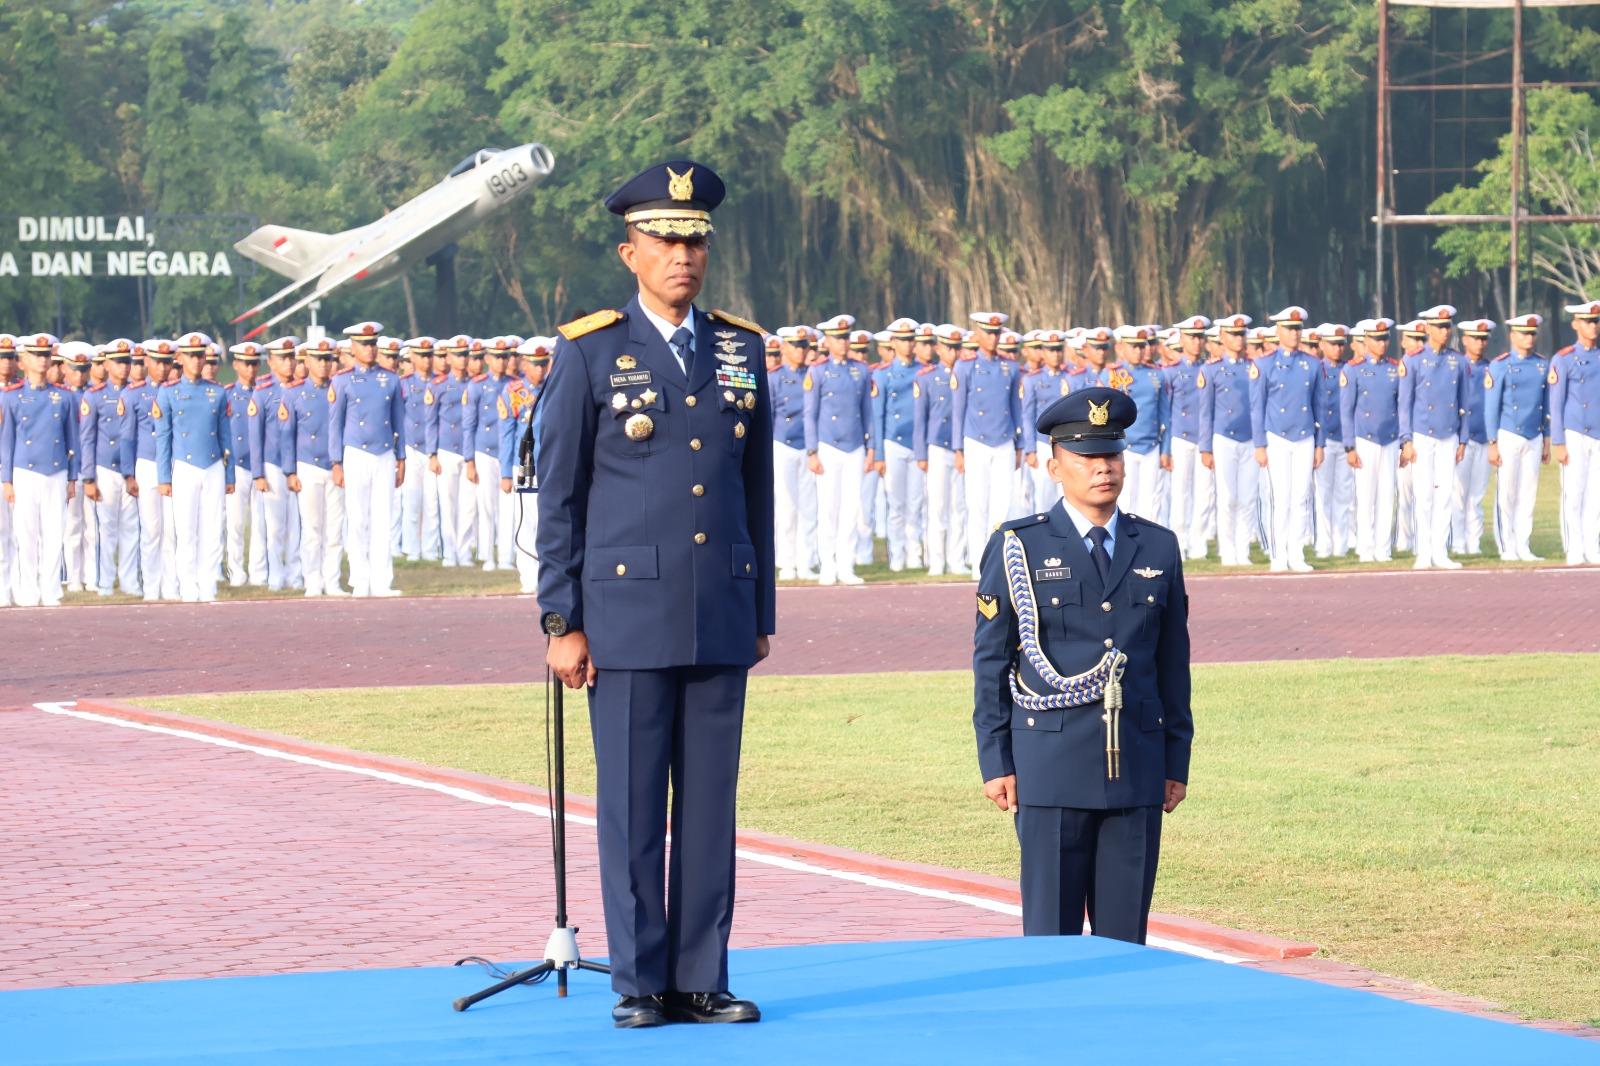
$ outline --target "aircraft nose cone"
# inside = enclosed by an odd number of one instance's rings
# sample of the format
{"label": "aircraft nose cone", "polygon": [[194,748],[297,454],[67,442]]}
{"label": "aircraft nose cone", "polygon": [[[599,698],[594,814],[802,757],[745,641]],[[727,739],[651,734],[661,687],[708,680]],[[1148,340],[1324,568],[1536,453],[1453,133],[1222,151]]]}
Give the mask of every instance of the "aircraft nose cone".
{"label": "aircraft nose cone", "polygon": [[553,154],[545,145],[536,142],[520,146],[516,151],[522,156],[532,172],[541,177],[549,175],[553,170],[555,161]]}

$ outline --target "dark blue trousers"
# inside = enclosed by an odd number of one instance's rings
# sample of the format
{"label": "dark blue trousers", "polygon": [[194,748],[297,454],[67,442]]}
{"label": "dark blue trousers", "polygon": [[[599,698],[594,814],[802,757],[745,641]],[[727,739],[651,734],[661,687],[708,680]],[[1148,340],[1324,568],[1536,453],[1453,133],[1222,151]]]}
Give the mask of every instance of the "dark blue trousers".
{"label": "dark blue trousers", "polygon": [[1021,888],[1024,935],[1079,935],[1086,912],[1093,935],[1141,944],[1145,943],[1158,861],[1163,812],[1159,806],[1103,810],[1020,805],[1015,818],[1021,853]]}
{"label": "dark blue trousers", "polygon": [[[666,991],[713,992],[728,991],[727,948],[734,906],[735,805],[747,668],[710,666],[643,670],[600,670],[590,694],[591,725],[596,754],[600,871],[613,989],[621,995],[655,995]],[[671,787],[670,821],[672,844],[668,879],[666,852],[669,780]]]}

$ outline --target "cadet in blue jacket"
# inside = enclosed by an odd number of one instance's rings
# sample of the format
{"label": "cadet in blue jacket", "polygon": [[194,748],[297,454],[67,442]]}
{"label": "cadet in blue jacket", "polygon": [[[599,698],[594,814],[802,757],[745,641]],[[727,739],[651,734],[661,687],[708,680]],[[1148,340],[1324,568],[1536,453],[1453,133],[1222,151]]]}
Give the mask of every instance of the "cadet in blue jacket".
{"label": "cadet in blue jacket", "polygon": [[1456,309],[1449,305],[1439,305],[1419,314],[1428,334],[1428,345],[1403,360],[1407,373],[1401,380],[1399,395],[1399,427],[1403,461],[1412,465],[1416,535],[1415,569],[1459,569],[1461,564],[1449,557],[1450,518],[1455,482],[1454,468],[1465,456],[1469,427],[1465,416],[1470,374],[1465,355],[1448,345]]}
{"label": "cadet in blue jacket", "polygon": [[325,337],[300,348],[308,370],[308,378],[285,388],[280,401],[279,417],[284,427],[280,445],[290,491],[297,495],[300,524],[301,565],[307,597],[349,595],[339,584],[345,512],[343,490],[333,479],[329,435],[329,415],[337,396],[331,380],[337,353],[335,342]]}
{"label": "cadet in blue jacket", "polygon": [[1023,928],[1026,935],[1080,934],[1086,909],[1094,935],[1144,943],[1158,860],[1163,812],[1171,813],[1185,797],[1193,729],[1186,597],[1179,544],[1171,531],[1119,509],[1126,430],[1138,416],[1135,401],[1115,389],[1093,387],[1071,393],[1046,409],[1036,424],[1055,441],[1051,467],[1065,497],[1050,510],[1001,524],[983,553],[977,594],[974,723],[985,795],[1003,811],[1015,810],[1020,845]]}
{"label": "cadet in blue jacket", "polygon": [[236,474],[234,494],[226,501],[226,565],[231,587],[240,587],[247,583],[259,586],[268,584],[267,541],[264,494],[256,492],[254,477],[255,464],[251,449],[252,425],[260,413],[256,392],[256,382],[264,352],[263,346],[249,341],[228,348],[237,380],[226,387],[229,408],[230,442]]}
{"label": "cadet in blue jacket", "polygon": [[393,587],[393,521],[397,491],[404,478],[404,440],[405,405],[399,373],[376,365],[381,324],[369,321],[348,327],[343,331],[350,338],[353,368],[335,377],[328,429],[332,481],[344,493],[346,522],[344,544],[352,593],[358,597],[391,597],[399,594]]}
{"label": "cadet in blue jacket", "polygon": [[874,410],[877,438],[881,444],[876,463],[882,476],[886,502],[887,538],[890,571],[923,568],[922,518],[925,475],[915,466],[914,443],[915,382],[921,368],[912,358],[917,321],[902,317],[892,322],[888,328],[895,358],[874,368]]}
{"label": "cadet in blue jacket", "polygon": [[[602,310],[563,326],[538,419],[540,606],[551,668],[568,687],[588,686],[596,761],[601,881],[618,1027],[654,1026],[667,1021],[732,1022],[759,1020],[759,1008],[728,992],[727,947],[734,901],[735,797],[747,672],[767,655],[775,621],[772,429],[760,327],[725,313],[694,308],[709,258],[710,213],[724,198],[724,183],[704,164],[679,159],[643,171],[606,200],[628,225],[619,253],[640,288],[623,310]],[[672,784],[670,889],[664,884],[668,780]]]}
{"label": "cadet in blue jacket", "polygon": [[1358,321],[1351,335],[1362,347],[1339,373],[1341,443],[1355,483],[1355,541],[1359,561],[1391,561],[1394,544],[1399,452],[1398,433],[1398,393],[1405,366],[1387,355],[1393,321],[1383,317]]}
{"label": "cadet in blue jacket", "polygon": [[178,343],[182,376],[177,383],[161,387],[156,394],[161,416],[155,419],[159,492],[171,498],[174,523],[176,575],[183,602],[214,602],[222,558],[226,496],[234,494],[235,466],[229,445],[231,436],[227,393],[223,387],[201,376],[212,340],[203,333],[185,334]]}
{"label": "cadet in blue jacket", "polygon": [[829,359],[808,369],[803,385],[805,434],[809,470],[817,477],[820,583],[824,585],[864,583],[854,572],[864,473],[874,466],[877,443],[870,372],[861,362],[848,358],[851,315],[838,315],[824,329]]}
{"label": "cadet in blue jacket", "polygon": [[[11,596],[17,606],[57,606],[62,601],[62,564],[67,505],[79,476],[79,414],[71,390],[47,382],[48,363],[58,343],[54,335],[39,333],[21,339],[23,381],[0,392],[0,488],[12,510],[15,559]],[[88,479],[91,484],[95,475],[91,468]]]}
{"label": "cadet in blue jacket", "polygon": [[1539,561],[1529,546],[1540,465],[1551,461],[1547,393],[1548,359],[1532,351],[1543,316],[1527,313],[1506,321],[1511,351],[1490,362],[1485,371],[1484,419],[1488,446],[1488,462],[1498,470],[1494,533],[1501,559]]}
{"label": "cadet in blue jacket", "polygon": [[1257,462],[1269,478],[1271,507],[1268,528],[1270,566],[1273,571],[1309,571],[1313,568],[1304,560],[1304,548],[1311,539],[1315,471],[1324,461],[1325,431],[1318,417],[1324,405],[1322,368],[1316,358],[1298,349],[1302,330],[1308,316],[1304,308],[1292,306],[1272,315],[1279,345],[1249,366],[1251,425]]}
{"label": "cadet in blue jacket", "polygon": [[1222,565],[1250,566],[1249,544],[1259,526],[1258,491],[1259,463],[1252,455],[1252,429],[1250,393],[1254,364],[1244,357],[1245,331],[1252,321],[1249,315],[1240,313],[1223,317],[1214,322],[1223,350],[1222,360],[1204,365],[1196,376],[1201,463],[1215,473],[1218,551]]}
{"label": "cadet in blue jacket", "polygon": [[1562,536],[1567,565],[1600,564],[1600,300],[1564,306],[1572,316],[1575,345],[1552,359],[1547,377],[1552,456],[1561,469]]}
{"label": "cadet in blue jacket", "polygon": [[927,558],[930,577],[966,570],[966,534],[965,487],[957,469],[953,435],[954,369],[964,337],[964,331],[952,323],[944,323],[936,329],[936,362],[924,368],[914,386],[916,401],[913,444],[916,459],[927,480]]}
{"label": "cadet in blue jacket", "polygon": [[775,487],[775,556],[780,580],[816,579],[810,565],[817,532],[816,509],[804,507],[804,485],[812,476],[806,468],[805,405],[806,361],[812,350],[811,336],[802,326],[787,327],[779,331],[780,365],[767,373],[773,412]]}

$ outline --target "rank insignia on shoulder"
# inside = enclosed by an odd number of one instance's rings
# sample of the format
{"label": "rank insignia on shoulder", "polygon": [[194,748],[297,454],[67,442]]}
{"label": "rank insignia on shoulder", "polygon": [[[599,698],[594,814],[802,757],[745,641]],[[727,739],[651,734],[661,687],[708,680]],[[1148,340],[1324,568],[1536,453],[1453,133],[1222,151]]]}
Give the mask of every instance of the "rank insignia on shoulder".
{"label": "rank insignia on shoulder", "polygon": [[568,340],[576,340],[590,333],[622,321],[625,317],[623,313],[614,309],[605,309],[582,317],[558,327],[558,331]]}
{"label": "rank insignia on shoulder", "polygon": [[1164,572],[1163,570],[1144,567],[1134,569],[1134,573],[1144,578],[1151,579],[1161,576]]}
{"label": "rank insignia on shoulder", "polygon": [[978,593],[977,598],[977,609],[987,620],[993,620],[998,615],[998,600],[995,596]]}
{"label": "rank insignia on shoulder", "polygon": [[738,317],[720,309],[716,309],[709,313],[712,318],[743,329],[759,334],[767,333],[760,325],[752,321]]}

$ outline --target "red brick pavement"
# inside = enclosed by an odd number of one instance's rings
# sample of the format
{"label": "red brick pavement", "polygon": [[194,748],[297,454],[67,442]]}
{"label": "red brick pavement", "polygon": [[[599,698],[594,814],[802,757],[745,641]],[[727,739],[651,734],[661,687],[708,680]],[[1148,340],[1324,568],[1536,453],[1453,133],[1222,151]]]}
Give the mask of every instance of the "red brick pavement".
{"label": "red brick pavement", "polygon": [[[527,596],[346,601],[249,601],[203,605],[161,604],[2,611],[5,639],[0,707],[59,699],[285,688],[530,681],[542,676],[542,647],[533,625],[534,603]],[[1537,651],[1600,652],[1600,569],[1540,570],[1197,577],[1189,582],[1195,657],[1199,662]],[[782,589],[779,594],[779,631],[765,673],[797,674],[966,669],[970,660],[973,585],[957,584]]]}

